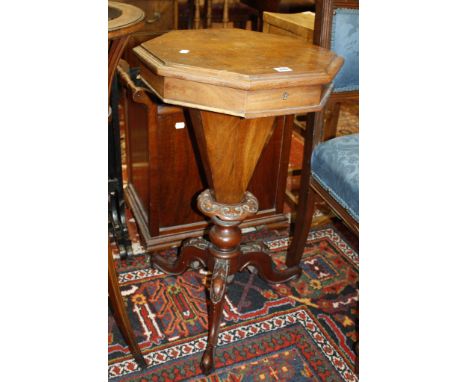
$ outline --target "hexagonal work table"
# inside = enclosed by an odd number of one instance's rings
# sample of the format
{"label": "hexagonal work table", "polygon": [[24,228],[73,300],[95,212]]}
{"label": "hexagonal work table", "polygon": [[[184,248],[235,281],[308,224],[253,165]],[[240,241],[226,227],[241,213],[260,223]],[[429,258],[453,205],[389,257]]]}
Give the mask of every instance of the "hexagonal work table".
{"label": "hexagonal work table", "polygon": [[207,267],[212,273],[210,289],[208,344],[201,362],[202,370],[208,375],[214,368],[214,354],[227,285],[238,271],[246,269],[256,272],[269,283],[286,282],[300,275],[301,268],[294,267],[276,271],[267,250],[258,244],[240,245],[241,235],[239,225],[247,216],[257,213],[258,200],[246,189],[263,148],[275,129],[275,116],[322,110],[329,95],[332,81],[344,61],[330,51],[289,37],[236,29],[174,30],[133,49],[141,62],[141,78],[165,102],[188,107],[210,188],[198,195],[197,204],[200,211],[211,218],[214,223],[209,232],[210,242],[201,238],[187,240],[183,245],[176,263],[170,263],[157,255],[154,259],[155,265],[167,274],[180,274],[190,267]]}

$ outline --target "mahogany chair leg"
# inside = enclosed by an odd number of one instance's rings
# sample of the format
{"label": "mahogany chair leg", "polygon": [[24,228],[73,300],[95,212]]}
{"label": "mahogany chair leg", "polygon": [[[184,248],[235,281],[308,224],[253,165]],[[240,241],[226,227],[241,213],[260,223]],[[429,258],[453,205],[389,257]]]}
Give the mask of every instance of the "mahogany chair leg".
{"label": "mahogany chair leg", "polygon": [[341,102],[335,101],[334,103],[330,102],[331,113],[328,121],[326,122],[323,135],[323,141],[326,141],[332,138],[336,137],[339,117],[341,108]]}
{"label": "mahogany chair leg", "polygon": [[130,350],[136,361],[141,368],[146,368],[147,366],[143,356],[139,348],[132,329],[122,297],[116,273],[113,262],[112,252],[109,243],[108,245],[108,291],[110,304],[116,323],[120,330]]}
{"label": "mahogany chair leg", "polygon": [[289,246],[286,258],[286,265],[289,267],[299,266],[307,239],[315,209],[317,195],[310,185],[307,185],[306,195],[301,195],[298,210],[292,241]]}
{"label": "mahogany chair leg", "polygon": [[187,241],[182,248],[176,261],[173,263],[156,254],[152,259],[152,263],[163,272],[170,275],[179,275],[186,271],[189,267],[196,268],[202,266],[206,267],[208,263],[208,253],[207,251],[209,244],[206,240],[199,238],[195,238]]}
{"label": "mahogany chair leg", "polygon": [[311,176],[311,156],[314,148],[322,139],[324,115],[324,110],[314,113],[308,113],[306,118],[306,127],[304,139],[303,160],[301,174],[299,200],[297,208],[297,213],[292,240],[289,246],[286,259],[286,263],[287,267],[299,265],[315,209],[315,198],[312,190],[310,186]]}

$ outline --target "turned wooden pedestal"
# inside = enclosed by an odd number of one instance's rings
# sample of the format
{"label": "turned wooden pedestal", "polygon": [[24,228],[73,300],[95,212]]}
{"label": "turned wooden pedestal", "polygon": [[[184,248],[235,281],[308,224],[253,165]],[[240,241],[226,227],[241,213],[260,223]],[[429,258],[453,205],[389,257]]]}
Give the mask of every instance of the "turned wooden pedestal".
{"label": "turned wooden pedestal", "polygon": [[180,274],[188,268],[206,267],[212,273],[210,287],[208,344],[202,359],[201,366],[206,375],[214,369],[214,354],[227,286],[237,272],[247,269],[256,273],[269,283],[285,282],[299,276],[301,269],[297,266],[280,271],[275,270],[267,250],[258,244],[240,245],[241,238],[240,223],[258,211],[258,200],[246,189],[262,151],[272,134],[275,124],[274,116],[321,110],[330,94],[330,84],[342,64],[342,60],[333,53],[292,38],[236,29],[210,30],[174,31],[145,43],[134,49],[142,63],[141,74],[143,81],[166,102],[190,107],[190,115],[210,188],[198,195],[197,204],[200,211],[211,219],[213,225],[209,232],[209,241],[199,238],[185,242],[175,263],[169,263],[158,255],[154,259],[155,265],[168,274]]}
{"label": "turned wooden pedestal", "polygon": [[197,199],[198,209],[212,220],[213,224],[209,232],[210,242],[201,238],[186,240],[175,264],[169,264],[161,258],[156,256],[153,262],[163,271],[170,274],[180,274],[190,267],[196,268],[202,266],[208,268],[212,273],[210,292],[208,345],[202,360],[202,367],[205,373],[210,373],[214,364],[213,358],[227,285],[233,278],[234,274],[247,268],[258,272],[266,281],[275,283],[284,282],[299,276],[301,269],[295,266],[283,272],[274,271],[272,261],[266,250],[257,244],[241,246],[241,231],[238,225],[246,218],[258,212],[258,202],[254,195],[246,190],[259,156],[272,131],[275,117],[268,117],[256,119],[244,119],[239,117],[192,109],[190,113],[206,168],[206,172],[210,174],[210,188],[202,192]]}

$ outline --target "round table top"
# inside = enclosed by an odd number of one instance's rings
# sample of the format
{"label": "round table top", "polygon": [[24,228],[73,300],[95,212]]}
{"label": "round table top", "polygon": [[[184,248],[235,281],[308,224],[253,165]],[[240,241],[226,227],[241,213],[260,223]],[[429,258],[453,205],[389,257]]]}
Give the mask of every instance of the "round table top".
{"label": "round table top", "polygon": [[144,20],[145,14],[141,9],[132,5],[113,1],[108,1],[108,40],[129,34],[137,30],[141,27],[140,23]]}

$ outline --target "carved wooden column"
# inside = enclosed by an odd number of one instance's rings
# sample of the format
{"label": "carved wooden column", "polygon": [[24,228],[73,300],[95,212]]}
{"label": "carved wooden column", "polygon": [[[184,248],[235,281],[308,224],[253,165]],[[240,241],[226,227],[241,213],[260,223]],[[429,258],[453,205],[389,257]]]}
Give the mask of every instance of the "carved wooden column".
{"label": "carved wooden column", "polygon": [[247,269],[256,273],[265,280],[272,283],[286,282],[300,275],[301,269],[297,266],[280,271],[275,270],[267,249],[257,243],[242,245],[239,224],[247,217],[258,212],[258,200],[246,189],[259,158],[275,127],[274,116],[322,110],[331,90],[330,84],[342,64],[342,59],[330,52],[293,38],[236,29],[207,29],[203,30],[174,31],[144,43],[134,50],[141,62],[141,78],[161,98],[166,102],[189,107],[191,119],[210,188],[198,195],[197,204],[200,211],[211,218],[213,225],[209,232],[209,241],[200,238],[187,241],[183,246],[176,262],[172,263],[156,255],[154,264],[168,274],[180,274],[188,268],[206,267],[212,274],[210,286],[208,345],[202,357],[201,367],[207,375],[214,369],[214,356],[227,286],[237,272]]}
{"label": "carved wooden column", "polygon": [[[210,243],[206,243],[207,247],[208,268],[213,271],[210,288],[208,346],[202,358],[201,366],[207,375],[214,366],[214,354],[228,280],[232,280],[235,273],[247,266],[250,258],[245,249],[240,246],[241,236],[240,223],[249,216],[258,213],[258,202],[254,195],[246,190],[263,148],[272,134],[276,117],[267,117],[255,119],[246,119],[235,116],[194,109],[190,109],[191,120],[194,126],[198,145],[203,159],[206,174],[208,174],[210,188],[201,193],[197,200],[198,209],[205,215],[211,218],[213,225],[209,232]],[[261,247],[252,247],[262,263],[257,265],[262,269],[266,280],[271,279],[274,272],[270,257],[262,252]],[[278,275],[278,282],[284,282],[300,274],[298,266]]]}

